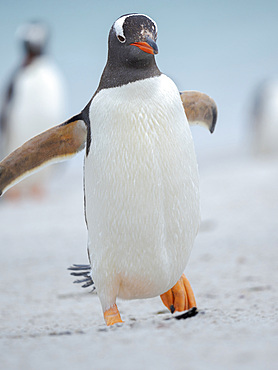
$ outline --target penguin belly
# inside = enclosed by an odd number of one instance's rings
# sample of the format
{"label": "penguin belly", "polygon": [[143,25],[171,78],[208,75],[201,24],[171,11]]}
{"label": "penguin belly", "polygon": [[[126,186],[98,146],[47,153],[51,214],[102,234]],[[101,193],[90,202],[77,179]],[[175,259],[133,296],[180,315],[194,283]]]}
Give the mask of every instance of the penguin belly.
{"label": "penguin belly", "polygon": [[119,87],[104,89],[95,95],[90,107],[91,143],[89,153],[85,160],[84,172],[85,188],[85,207],[88,232],[88,248],[91,262],[92,274],[102,305],[105,308],[114,303],[116,297],[127,299],[145,298],[157,296],[170,289],[182,275],[189,257],[198,230],[200,217],[199,200],[198,170],[192,137],[177,88],[167,76],[160,76],[134,82]]}

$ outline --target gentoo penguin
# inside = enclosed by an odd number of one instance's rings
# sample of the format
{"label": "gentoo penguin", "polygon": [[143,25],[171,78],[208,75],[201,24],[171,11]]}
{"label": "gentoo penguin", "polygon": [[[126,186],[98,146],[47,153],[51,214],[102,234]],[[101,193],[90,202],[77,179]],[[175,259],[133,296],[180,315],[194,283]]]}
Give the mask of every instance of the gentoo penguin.
{"label": "gentoo penguin", "polygon": [[116,303],[116,298],[131,299],[154,297],[160,295],[163,302],[171,311],[181,311],[196,306],[194,295],[189,283],[183,274],[199,227],[200,218],[198,170],[192,138],[188,122],[204,124],[213,132],[217,114],[215,102],[206,95],[195,92],[180,93],[173,81],[161,72],[156,65],[155,56],[158,52],[157,40],[157,24],[144,14],[127,14],[116,20],[109,33],[108,59],[96,91],[91,100],[81,112],[64,123],[37,136],[12,153],[0,163],[0,192],[4,192],[16,181],[49,162],[71,156],[86,147],[84,170],[85,212],[88,234],[88,252],[93,278],[102,307],[107,326],[122,322]]}
{"label": "gentoo penguin", "polygon": [[278,157],[278,78],[277,77],[270,78],[261,83],[257,89],[253,102],[251,116],[250,129],[252,136],[252,147],[254,155],[263,156],[267,156]]}
{"label": "gentoo penguin", "polygon": [[[0,113],[0,125],[2,133],[2,138],[0,147],[1,154],[6,155],[21,145],[31,137],[49,128],[51,122],[58,122],[63,119],[65,104],[65,95],[63,78],[53,62],[46,55],[46,51],[49,39],[49,32],[47,27],[43,23],[35,22],[31,22],[20,27],[17,32],[17,37],[23,47],[23,60],[20,65],[13,74],[12,78],[5,92]],[[27,180],[14,189],[13,194],[22,195],[26,193],[38,194],[42,189],[43,184],[49,174],[45,170],[43,172]]]}

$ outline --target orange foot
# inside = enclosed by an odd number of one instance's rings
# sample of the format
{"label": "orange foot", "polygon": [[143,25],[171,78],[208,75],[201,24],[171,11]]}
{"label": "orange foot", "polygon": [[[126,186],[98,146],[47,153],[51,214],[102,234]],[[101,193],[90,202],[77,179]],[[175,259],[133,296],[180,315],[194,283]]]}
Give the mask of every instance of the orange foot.
{"label": "orange foot", "polygon": [[196,307],[196,303],[193,291],[188,280],[187,279],[184,274],[183,274],[176,284],[169,290],[165,293],[160,296],[162,301],[167,308],[173,313],[176,311],[182,311],[187,310],[193,307]]}
{"label": "orange foot", "polygon": [[117,323],[122,323],[121,317],[116,304],[115,304],[109,308],[109,309],[104,312],[104,318],[107,326],[109,326],[113,325]]}

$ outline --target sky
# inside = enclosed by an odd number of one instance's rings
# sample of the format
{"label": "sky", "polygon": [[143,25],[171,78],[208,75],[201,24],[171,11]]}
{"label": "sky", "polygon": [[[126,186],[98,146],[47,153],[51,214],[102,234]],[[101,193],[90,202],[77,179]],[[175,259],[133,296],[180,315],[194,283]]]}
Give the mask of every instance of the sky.
{"label": "sky", "polygon": [[207,93],[216,101],[218,108],[218,122],[214,135],[199,127],[192,129],[197,152],[204,152],[218,148],[247,145],[248,139],[249,117],[253,96],[257,88],[262,81],[278,74],[278,2],[273,0],[258,1],[252,0],[227,2],[211,0],[180,1],[176,0],[130,1],[60,0],[24,0],[0,0],[0,90],[3,91],[12,72],[19,63],[22,55],[15,33],[19,25],[31,20],[43,20],[50,26],[52,36],[49,51],[50,56],[56,63],[63,75],[66,83],[68,103],[67,118],[79,112],[87,103],[97,87],[107,57],[107,38],[111,26],[116,19],[123,14],[136,12],[147,14],[155,20],[158,26],[158,41],[159,53],[156,58],[160,70],[173,79],[180,90],[197,90]]}

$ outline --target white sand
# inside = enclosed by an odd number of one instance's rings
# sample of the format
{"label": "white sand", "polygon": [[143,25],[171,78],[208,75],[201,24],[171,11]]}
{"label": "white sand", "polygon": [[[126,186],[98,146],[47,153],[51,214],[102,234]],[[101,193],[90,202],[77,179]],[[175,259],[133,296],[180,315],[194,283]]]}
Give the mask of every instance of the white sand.
{"label": "white sand", "polygon": [[119,327],[106,328],[103,321],[101,309],[97,296],[75,285],[66,268],[73,263],[87,263],[86,248],[86,231],[83,215],[83,204],[81,168],[76,171],[76,166],[58,169],[61,173],[60,178],[56,180],[47,199],[40,203],[29,201],[13,204],[1,199],[0,208],[1,333],[1,368],[7,370],[14,369],[31,370],[68,369],[274,369],[278,369],[278,326],[277,322],[278,284],[278,164],[274,161],[255,161],[244,157],[227,161],[214,160],[209,166],[200,166],[203,222],[186,273],[194,288],[200,313],[196,317],[182,321],[170,319],[171,315],[165,311],[159,298],[136,301],[119,301],[118,305],[125,323]]}

